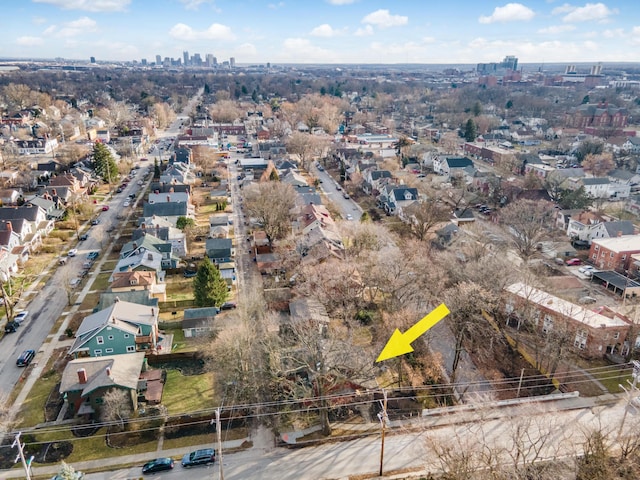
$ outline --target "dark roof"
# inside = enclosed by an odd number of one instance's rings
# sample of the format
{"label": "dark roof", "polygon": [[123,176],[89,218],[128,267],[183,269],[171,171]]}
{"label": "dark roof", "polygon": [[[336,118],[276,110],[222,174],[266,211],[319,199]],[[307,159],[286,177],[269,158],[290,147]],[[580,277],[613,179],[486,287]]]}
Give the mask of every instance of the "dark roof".
{"label": "dark roof", "polygon": [[186,216],[187,212],[187,202],[163,202],[153,204],[145,203],[143,209],[143,217],[162,216]]}
{"label": "dark roof", "polygon": [[390,171],[386,170],[375,170],[370,172],[371,174],[371,179],[373,180],[377,180],[381,178],[391,178],[392,176]]}
{"label": "dark roof", "polygon": [[598,272],[594,272],[592,276],[592,281],[595,279],[608,283],[614,286],[619,289],[625,290],[626,288],[633,287],[640,287],[640,283],[637,282],[631,279],[626,276],[621,274],[614,271],[602,271]]}
{"label": "dark roof", "polygon": [[584,185],[601,185],[610,183],[610,179],[601,177],[596,177],[594,178],[583,178],[582,181]]}
{"label": "dark roof", "polygon": [[466,157],[447,157],[446,162],[450,168],[464,168],[468,166],[472,166],[474,165],[472,160]]}
{"label": "dark roof", "polygon": [[611,237],[615,237],[619,234],[624,235],[633,235],[635,230],[632,222],[627,220],[628,221],[618,221],[604,222],[603,225],[606,230]]}
{"label": "dark roof", "polygon": [[186,184],[168,184],[164,182],[160,183],[161,182],[154,182],[151,184],[150,191],[153,192],[164,193],[168,193],[172,190],[177,193],[190,193],[190,186]]}
{"label": "dark roof", "polygon": [[190,308],[184,310],[184,320],[191,319],[207,319],[207,318],[211,319],[215,317],[220,310],[216,307],[205,307],[201,308]]}
{"label": "dark roof", "polygon": [[37,217],[40,207],[35,205],[23,205],[18,207],[6,207],[0,208],[0,219],[13,221],[11,220],[23,219],[34,223],[37,219]]}

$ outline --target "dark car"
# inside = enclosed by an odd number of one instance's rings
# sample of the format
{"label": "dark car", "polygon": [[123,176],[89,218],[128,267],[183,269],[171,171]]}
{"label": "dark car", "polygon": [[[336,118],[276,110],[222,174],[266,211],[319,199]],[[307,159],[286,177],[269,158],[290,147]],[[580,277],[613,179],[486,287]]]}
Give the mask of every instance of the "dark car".
{"label": "dark car", "polygon": [[182,459],[181,463],[183,467],[188,468],[193,466],[204,465],[209,465],[214,463],[215,459],[215,450],[210,448],[211,449],[202,449],[198,450],[185,454]]}
{"label": "dark car", "polygon": [[183,276],[186,278],[192,278],[196,276],[197,275],[197,271],[184,271]]}
{"label": "dark car", "polygon": [[14,333],[20,325],[18,322],[13,321],[8,321],[4,329],[5,333]]}
{"label": "dark car", "polygon": [[99,224],[100,223],[99,219],[95,219],[91,220],[91,225],[95,225],[94,226]]}
{"label": "dark car", "polygon": [[79,241],[86,241],[88,238],[88,234],[83,234],[79,237]]}
{"label": "dark car", "polygon": [[97,251],[92,251],[87,254],[87,258],[90,260],[95,260],[98,258],[99,254],[99,252]]}
{"label": "dark car", "polygon": [[234,309],[237,307],[236,303],[232,302],[225,302],[220,306],[220,310],[229,310]]}
{"label": "dark car", "polygon": [[16,365],[20,367],[25,367],[29,365],[35,356],[35,351],[30,349],[29,350],[25,350],[18,358],[16,361]]}
{"label": "dark car", "polygon": [[167,457],[163,457],[152,460],[144,464],[142,468],[142,474],[150,474],[162,471],[170,470],[174,468],[174,463],[173,459]]}

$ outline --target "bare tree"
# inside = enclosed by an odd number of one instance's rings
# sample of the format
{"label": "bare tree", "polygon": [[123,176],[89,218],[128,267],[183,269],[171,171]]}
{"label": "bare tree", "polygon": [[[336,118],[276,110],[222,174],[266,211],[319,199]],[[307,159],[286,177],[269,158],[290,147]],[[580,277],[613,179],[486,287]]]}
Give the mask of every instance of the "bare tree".
{"label": "bare tree", "polygon": [[119,422],[121,429],[124,429],[125,421],[129,419],[133,411],[132,406],[132,400],[130,394],[125,390],[117,388],[110,388],[102,397],[103,402],[100,409],[100,417],[103,422]]}
{"label": "bare tree", "polygon": [[326,138],[295,131],[287,140],[286,143],[289,152],[298,156],[303,167],[309,171],[311,163],[315,157],[321,156],[325,148],[328,146],[329,140]]}
{"label": "bare tree", "polygon": [[501,210],[499,220],[511,234],[511,240],[513,246],[521,257],[526,260],[532,257],[536,251],[537,244],[550,236],[551,223],[554,218],[555,211],[551,202],[527,200],[518,200]]}
{"label": "bare tree", "polygon": [[244,196],[245,208],[248,215],[256,219],[264,230],[270,242],[287,236],[291,230],[291,211],[295,204],[296,196],[295,191],[291,185],[278,182],[263,182],[265,183],[254,184],[249,186],[244,189]]}
{"label": "bare tree", "polygon": [[437,227],[451,218],[451,207],[434,197],[431,197],[427,199],[414,202],[413,204],[406,208],[406,216],[408,219],[411,231],[416,238],[421,241],[427,240]]}
{"label": "bare tree", "polygon": [[242,111],[234,101],[230,100],[219,100],[209,108],[209,113],[213,121],[219,123],[230,123],[241,117]]}
{"label": "bare tree", "polygon": [[613,159],[613,154],[608,152],[609,153],[591,154],[587,154],[582,163],[583,168],[587,171],[593,174],[594,177],[603,177],[615,167],[615,163]]}

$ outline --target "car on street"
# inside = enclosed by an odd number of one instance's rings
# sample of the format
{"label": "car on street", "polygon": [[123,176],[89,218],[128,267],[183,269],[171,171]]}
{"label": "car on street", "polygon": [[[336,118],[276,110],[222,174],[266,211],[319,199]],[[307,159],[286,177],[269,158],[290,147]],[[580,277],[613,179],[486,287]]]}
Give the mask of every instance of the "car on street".
{"label": "car on street", "polygon": [[237,308],[237,304],[233,302],[225,302],[220,306],[220,310],[229,310]]}
{"label": "car on street", "polygon": [[128,200],[124,202],[123,205],[125,207],[126,207],[130,206],[130,202]]}
{"label": "car on street", "polygon": [[78,251],[78,250],[74,248],[74,249],[69,250],[68,255],[68,257],[75,257],[77,255]]}
{"label": "car on street", "polygon": [[108,205],[104,205],[102,208],[102,211],[107,211],[109,210],[109,206]]}
{"label": "car on street", "polygon": [[595,270],[595,267],[588,265],[587,265],[580,267],[578,270],[578,272],[583,274],[588,275],[592,274]]}
{"label": "car on street", "polygon": [[80,241],[84,241],[88,239],[88,234],[85,233],[85,234],[80,235],[79,240]]}
{"label": "car on street", "polygon": [[99,256],[99,252],[97,251],[92,251],[87,254],[87,258],[90,260],[96,260]]}
{"label": "car on street", "polygon": [[27,310],[23,310],[23,311],[17,313],[14,317],[14,321],[20,324],[24,322],[28,316],[29,312]]}
{"label": "car on street", "polygon": [[344,192],[343,194],[343,198],[348,199],[350,199],[350,197],[348,193]]}
{"label": "car on street", "polygon": [[20,325],[18,322],[14,321],[11,321],[7,322],[4,329],[5,333],[14,333]]}
{"label": "car on street", "polygon": [[16,361],[16,365],[19,367],[25,367],[29,365],[35,356],[35,351],[31,349],[30,349],[23,351]]}
{"label": "car on street", "polygon": [[347,214],[346,217],[346,218],[348,221],[352,221],[353,220],[353,216],[351,214]]}
{"label": "car on street", "polygon": [[565,262],[567,266],[577,266],[582,264],[582,263],[581,259],[577,258],[573,258],[571,259],[570,259]]}
{"label": "car on street", "polygon": [[158,472],[170,470],[174,468],[174,462],[172,458],[166,457],[157,458],[148,462],[143,465],[142,470],[142,474],[152,474]]}
{"label": "car on street", "polygon": [[184,455],[182,459],[181,463],[183,467],[188,468],[193,466],[206,465],[210,465],[214,463],[215,459],[215,450],[211,448],[206,449],[202,449],[193,451]]}
{"label": "car on street", "polygon": [[100,223],[99,219],[96,218],[96,219],[91,220],[91,225],[95,225],[94,226],[99,224]]}

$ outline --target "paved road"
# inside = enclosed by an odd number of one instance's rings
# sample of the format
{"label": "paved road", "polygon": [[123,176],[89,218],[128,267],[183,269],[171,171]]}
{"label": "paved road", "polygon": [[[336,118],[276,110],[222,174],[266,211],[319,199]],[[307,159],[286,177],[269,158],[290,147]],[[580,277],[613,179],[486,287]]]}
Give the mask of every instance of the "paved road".
{"label": "paved road", "polygon": [[[624,397],[608,397],[577,398],[507,407],[470,410],[460,409],[449,414],[424,417],[411,422],[412,429],[402,428],[410,425],[390,422],[393,427],[385,438],[384,472],[412,469],[422,474],[442,472],[440,449],[448,448],[455,452],[464,452],[477,458],[491,450],[502,463],[509,462],[516,449],[529,458],[534,454],[540,459],[548,459],[572,457],[581,451],[587,432],[600,430],[614,441],[624,418],[624,435],[633,435],[640,423],[640,415],[634,408],[627,406]],[[223,470],[225,479],[295,480],[344,479],[351,475],[374,474],[379,468],[381,442],[379,434],[354,440],[291,450],[263,444],[237,453],[224,454]],[[80,470],[100,466],[117,465],[118,460],[137,466],[87,475],[87,480],[119,480],[139,478],[141,465],[148,459],[168,455],[178,459],[188,448],[81,463],[75,466]],[[154,478],[163,479],[188,478],[192,480],[218,478],[218,465],[185,470],[178,463],[173,471],[159,474]],[[0,472],[0,478],[18,478],[18,471]],[[40,475],[51,472],[53,467],[39,467],[34,472]]]}
{"label": "paved road", "polygon": [[337,206],[341,213],[344,219],[350,218],[347,216],[350,215],[354,221],[359,221],[362,214],[362,210],[356,202],[352,198],[346,199],[344,197],[344,190],[338,190],[338,184],[324,169],[320,172],[315,165],[312,165],[310,173],[322,181],[320,188],[325,194],[329,200]]}

